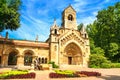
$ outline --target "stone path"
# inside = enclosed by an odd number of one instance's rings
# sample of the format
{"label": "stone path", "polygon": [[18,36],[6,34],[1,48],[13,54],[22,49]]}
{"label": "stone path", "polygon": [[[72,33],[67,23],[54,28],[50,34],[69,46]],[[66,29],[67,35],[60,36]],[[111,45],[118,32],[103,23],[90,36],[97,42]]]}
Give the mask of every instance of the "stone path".
{"label": "stone path", "polygon": [[[49,73],[52,72],[54,72],[49,70],[39,71],[34,71],[36,74],[36,78],[34,79],[18,79],[21,80],[120,80],[120,68],[105,69],[100,69],[86,68],[81,68],[77,69],[79,68],[73,68],[75,69],[71,68],[66,70],[70,70],[83,71],[96,71],[102,73],[102,76],[100,77],[88,77],[74,78],[58,78],[60,79],[56,78],[58,79],[53,79],[49,78]],[[8,80],[19,80],[17,79],[5,79]],[[8,70],[6,69],[0,69],[0,71],[4,70]]]}

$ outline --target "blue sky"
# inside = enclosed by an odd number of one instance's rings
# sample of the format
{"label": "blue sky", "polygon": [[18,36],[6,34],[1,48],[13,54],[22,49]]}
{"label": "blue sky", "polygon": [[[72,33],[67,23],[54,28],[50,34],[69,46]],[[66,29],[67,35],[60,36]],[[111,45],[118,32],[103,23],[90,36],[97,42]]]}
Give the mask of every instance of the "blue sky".
{"label": "blue sky", "polygon": [[49,36],[50,28],[53,23],[55,17],[58,25],[61,26],[61,14],[64,9],[65,9],[70,3],[77,12],[77,24],[84,23],[84,25],[86,25],[92,23],[96,18],[97,12],[100,10],[105,9],[109,6],[111,6],[115,4],[115,3],[120,1],[120,0],[22,0],[22,5],[20,13],[21,13],[21,24],[20,28],[15,31],[12,31],[6,30],[0,33],[4,38],[6,31],[10,32],[9,33],[9,38],[16,39],[20,39],[33,40],[33,42],[38,34],[39,40],[40,41],[45,41]]}

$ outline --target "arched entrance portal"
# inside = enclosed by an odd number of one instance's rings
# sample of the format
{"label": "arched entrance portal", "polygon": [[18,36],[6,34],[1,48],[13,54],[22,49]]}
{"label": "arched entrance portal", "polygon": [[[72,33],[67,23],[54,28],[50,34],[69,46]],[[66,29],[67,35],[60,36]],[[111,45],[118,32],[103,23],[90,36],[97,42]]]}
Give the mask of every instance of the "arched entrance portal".
{"label": "arched entrance portal", "polygon": [[13,51],[9,53],[8,60],[8,65],[17,65],[17,53],[14,51]]}
{"label": "arched entrance portal", "polygon": [[82,62],[82,54],[81,50],[78,45],[75,44],[75,43],[71,43],[67,45],[65,49],[65,51],[66,63],[70,65],[78,65],[82,64],[83,60]]}

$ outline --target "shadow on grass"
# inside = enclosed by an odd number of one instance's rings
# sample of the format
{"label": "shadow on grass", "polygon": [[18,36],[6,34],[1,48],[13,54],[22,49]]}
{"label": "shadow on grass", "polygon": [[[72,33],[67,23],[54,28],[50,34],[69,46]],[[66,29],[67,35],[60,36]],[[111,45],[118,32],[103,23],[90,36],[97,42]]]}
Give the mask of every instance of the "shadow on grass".
{"label": "shadow on grass", "polygon": [[102,76],[97,78],[101,78],[105,80],[120,80],[120,76],[116,75],[105,75],[107,76]]}

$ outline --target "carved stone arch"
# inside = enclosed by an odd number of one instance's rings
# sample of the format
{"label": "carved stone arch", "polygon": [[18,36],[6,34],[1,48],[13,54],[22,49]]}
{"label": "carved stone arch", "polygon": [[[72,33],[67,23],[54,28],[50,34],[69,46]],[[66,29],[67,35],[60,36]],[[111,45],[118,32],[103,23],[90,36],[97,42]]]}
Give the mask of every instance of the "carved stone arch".
{"label": "carved stone arch", "polygon": [[[79,55],[82,56],[82,54],[81,50],[79,46],[73,42],[70,43],[65,47],[64,52],[68,52],[72,51],[72,52],[78,52],[70,54],[71,55],[73,56],[74,55],[78,55],[76,54],[78,53]],[[66,54],[69,55],[69,54],[69,53]]]}
{"label": "carved stone arch", "polygon": [[10,55],[8,54],[13,51],[17,53],[19,55],[20,54],[18,49],[14,48],[11,48],[7,49],[5,52],[4,50],[4,54]]}
{"label": "carved stone arch", "polygon": [[63,37],[61,40],[62,41],[61,44],[65,44],[66,43],[70,40],[74,40],[78,42],[79,44],[83,45],[83,40],[74,33],[70,33],[72,34],[69,34]]}
{"label": "carved stone arch", "polygon": [[72,40],[70,41],[66,44],[64,45],[64,49],[62,50],[64,50],[62,55],[63,55],[64,58],[66,58],[66,62],[64,63],[71,65],[82,65],[83,63],[83,52],[80,46],[79,44],[78,46],[78,43]]}
{"label": "carved stone arch", "polygon": [[78,43],[78,42],[74,40],[70,40],[62,46],[64,50],[68,44],[73,43],[77,45],[80,49],[83,56],[83,51],[84,53],[83,48],[83,46]]}
{"label": "carved stone arch", "polygon": [[29,53],[28,52],[34,56],[35,56],[35,54],[33,50],[28,49],[23,51],[23,56],[25,53]]}

